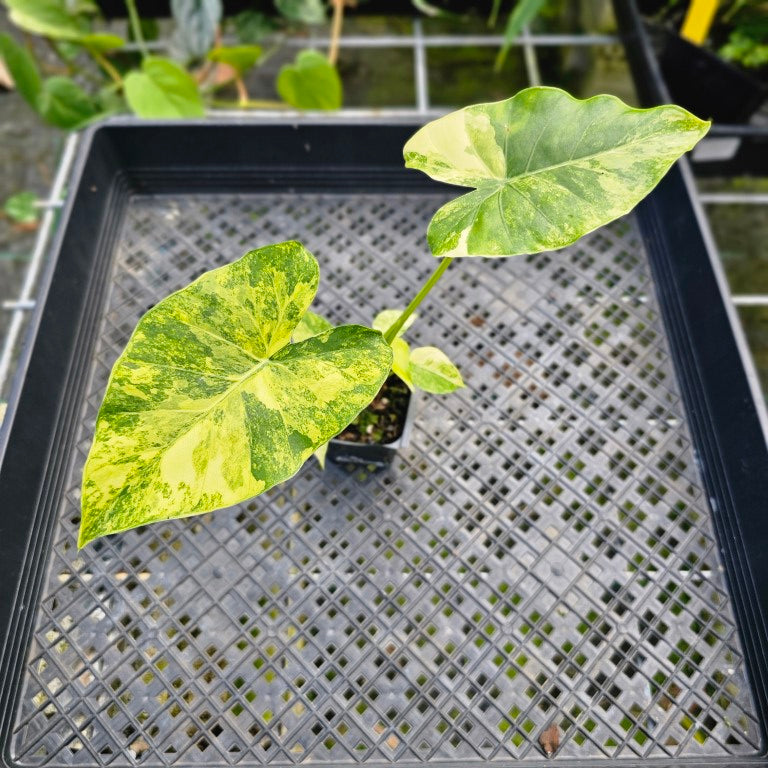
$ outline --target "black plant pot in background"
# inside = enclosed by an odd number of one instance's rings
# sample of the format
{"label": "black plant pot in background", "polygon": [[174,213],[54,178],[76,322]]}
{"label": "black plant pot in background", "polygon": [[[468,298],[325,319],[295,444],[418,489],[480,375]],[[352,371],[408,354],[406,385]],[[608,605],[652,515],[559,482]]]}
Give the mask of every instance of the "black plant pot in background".
{"label": "black plant pot in background", "polygon": [[663,29],[657,32],[660,45],[659,61],[664,78],[673,100],[699,117],[730,124],[747,122],[766,99],[768,88],[755,77],[725,61],[710,51],[692,43],[669,30]]}

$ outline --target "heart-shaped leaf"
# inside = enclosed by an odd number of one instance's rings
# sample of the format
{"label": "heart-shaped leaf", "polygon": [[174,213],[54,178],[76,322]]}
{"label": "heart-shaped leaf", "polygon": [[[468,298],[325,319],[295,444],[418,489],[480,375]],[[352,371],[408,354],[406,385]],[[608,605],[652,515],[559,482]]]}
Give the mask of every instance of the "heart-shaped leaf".
{"label": "heart-shaped leaf", "polygon": [[28,190],[14,194],[6,200],[2,211],[12,220],[20,224],[32,224],[38,220],[40,212],[40,208],[38,207],[39,197],[33,192]]}
{"label": "heart-shaped leaf", "polygon": [[44,81],[42,89],[38,95],[37,108],[41,116],[49,123],[63,129],[78,129],[101,114],[99,106],[91,96],[81,89],[77,83],[67,77],[55,76]]}
{"label": "heart-shaped leaf", "polygon": [[159,520],[189,516],[231,505],[256,495],[291,477],[314,451],[343,429],[374,397],[389,373],[393,354],[380,332],[359,326],[342,326],[293,344],[289,338],[315,295],[319,278],[318,262],[299,243],[287,242],[252,251],[236,262],[205,274],[189,286],[158,303],[142,319],[114,367],[97,420],[95,438],[84,469],[79,547],[100,536]]}
{"label": "heart-shaped leaf", "polygon": [[439,348],[427,346],[413,349],[410,354],[409,370],[413,386],[431,393],[440,394],[446,394],[464,386],[461,374],[447,356]]}
{"label": "heart-shaped leaf", "polygon": [[249,69],[253,67],[260,59],[262,55],[262,50],[260,46],[252,45],[241,45],[243,46],[218,47],[208,52],[207,58],[212,61],[229,65],[241,76]]}
{"label": "heart-shaped leaf", "polygon": [[[385,334],[396,322],[402,314],[404,310],[396,309],[386,309],[378,313],[373,320],[372,327],[380,331]],[[397,334],[398,337],[402,336],[414,323],[418,317],[418,313],[412,313],[407,319]]]}
{"label": "heart-shaped leaf", "polygon": [[649,109],[634,109],[612,96],[602,95],[581,101],[554,87],[527,88],[506,101],[470,106],[433,121],[418,131],[403,148],[406,166],[422,170],[434,179],[476,189],[439,208],[428,227],[428,242],[434,256],[511,256],[565,247],[588,232],[630,211],[658,182],[674,162],[702,138],[710,126],[680,107],[668,105]]}
{"label": "heart-shaped leaf", "polygon": [[172,60],[155,57],[147,57],[142,63],[142,71],[130,72],[125,79],[124,84],[125,97],[131,110],[141,118],[180,118],[204,116],[203,102],[194,78]]}
{"label": "heart-shaped leaf", "polygon": [[337,70],[323,54],[313,50],[305,50],[298,53],[294,64],[282,66],[277,79],[277,89],[281,98],[290,105],[299,109],[331,110],[340,108],[342,103],[342,86]]}

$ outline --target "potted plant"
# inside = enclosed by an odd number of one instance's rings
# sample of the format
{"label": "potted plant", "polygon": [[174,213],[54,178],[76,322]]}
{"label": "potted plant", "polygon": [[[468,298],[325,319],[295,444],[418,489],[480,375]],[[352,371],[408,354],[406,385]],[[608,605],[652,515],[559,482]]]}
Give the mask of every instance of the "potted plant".
{"label": "potted plant", "polygon": [[425,376],[461,382],[443,353],[411,351],[399,336],[431,290],[456,257],[510,257],[560,248],[631,210],[655,186],[672,164],[705,134],[710,125],[675,105],[636,110],[609,95],[580,101],[557,88],[527,88],[506,101],[467,107],[422,127],[404,146],[405,164],[449,184],[474,188],[438,209],[427,230],[427,242],[439,264],[403,312],[378,317],[378,329],[349,324],[331,328],[308,312],[320,282],[317,260],[298,242],[275,243],[250,252],[237,261],[212,271],[158,303],[140,321],[110,377],[83,477],[80,547],[97,537],[156,521],[203,513],[248,499],[291,477],[311,455],[328,443],[374,398],[392,371],[413,377],[413,360]]}

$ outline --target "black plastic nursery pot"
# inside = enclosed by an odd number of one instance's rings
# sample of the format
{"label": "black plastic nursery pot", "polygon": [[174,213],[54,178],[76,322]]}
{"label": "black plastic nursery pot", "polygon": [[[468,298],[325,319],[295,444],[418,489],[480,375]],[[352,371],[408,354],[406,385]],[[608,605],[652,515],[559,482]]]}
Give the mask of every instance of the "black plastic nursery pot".
{"label": "black plastic nursery pot", "polygon": [[692,165],[697,175],[763,175],[768,172],[768,126],[747,122],[768,96],[768,87],[754,76],[724,61],[711,52],[687,41],[666,29],[659,29],[642,21],[636,0],[615,0],[614,9],[631,67],[636,88],[644,105],[650,106],[662,103],[678,103],[702,118],[715,120],[709,136],[698,145],[691,158]]}
{"label": "black plastic nursery pot", "polygon": [[411,437],[416,410],[416,397],[410,393],[405,412],[402,417],[402,431],[396,439],[385,442],[375,442],[365,443],[339,438],[335,438],[329,441],[326,459],[342,466],[352,467],[361,466],[373,469],[379,469],[389,467],[399,451],[408,447]]}
{"label": "black plastic nursery pot", "polygon": [[653,30],[653,36],[659,38],[659,59],[661,71],[673,101],[699,116],[721,123],[745,123],[768,97],[768,87],[755,77],[725,61],[712,52],[685,39],[668,29]]}
{"label": "black plastic nursery pot", "polygon": [[309,462],[288,483],[232,509],[128,531],[77,550],[80,475],[110,368],[146,308],[204,271],[261,245],[299,237],[322,265],[316,310],[334,322],[368,322],[381,308],[401,306],[434,268],[423,237],[434,210],[456,193],[402,166],[402,145],[416,127],[412,120],[380,125],[336,118],[327,121],[152,124],[117,121],[91,130],[85,137],[18,385],[5,424],[0,480],[0,752],[4,766],[482,765],[544,762],[556,728],[555,760],[567,766],[765,764],[768,714],[768,520],[765,515],[766,443],[719,285],[678,166],[636,212],[560,251],[515,259],[473,259],[453,264],[420,310],[411,341],[439,346],[457,363],[468,386],[446,397],[421,396],[411,442],[380,472],[351,473]]}

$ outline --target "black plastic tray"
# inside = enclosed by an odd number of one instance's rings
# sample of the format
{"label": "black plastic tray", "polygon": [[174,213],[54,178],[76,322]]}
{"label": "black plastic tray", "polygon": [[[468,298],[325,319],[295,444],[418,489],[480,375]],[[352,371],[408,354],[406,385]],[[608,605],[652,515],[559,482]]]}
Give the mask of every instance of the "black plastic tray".
{"label": "black plastic tray", "polygon": [[[766,443],[682,169],[676,166],[634,215],[555,255],[458,264],[425,313],[422,339],[447,344],[467,374],[467,391],[422,401],[413,444],[388,471],[358,478],[309,466],[281,490],[237,509],[112,537],[78,555],[73,550],[78,508],[76,476],[109,363],[135,322],[120,309],[143,310],[147,261],[163,291],[205,264],[188,266],[189,252],[230,260],[248,248],[291,235],[292,222],[303,221],[322,245],[321,295],[332,314],[348,303],[355,319],[378,294],[401,303],[431,263],[420,230],[447,190],[402,166],[401,147],[415,125],[350,122],[141,124],[121,120],[92,130],[84,140],[33,330],[4,428],[0,474],[0,743],[4,765],[320,764],[486,764],[544,760],[538,738],[552,722],[561,728],[560,763],[579,765],[637,762],[748,765],[764,761],[768,718],[768,539]],[[238,226],[262,239],[218,254],[210,237],[239,244]],[[383,277],[380,290],[350,278],[352,267]],[[116,258],[131,267],[113,286]],[[658,650],[669,679],[649,666]],[[390,247],[392,262],[366,258]],[[233,661],[243,647],[247,674]]]}

